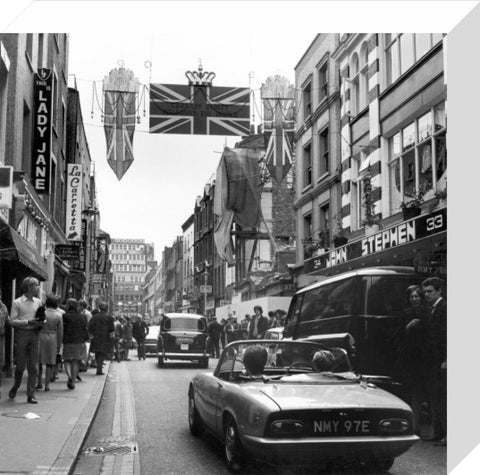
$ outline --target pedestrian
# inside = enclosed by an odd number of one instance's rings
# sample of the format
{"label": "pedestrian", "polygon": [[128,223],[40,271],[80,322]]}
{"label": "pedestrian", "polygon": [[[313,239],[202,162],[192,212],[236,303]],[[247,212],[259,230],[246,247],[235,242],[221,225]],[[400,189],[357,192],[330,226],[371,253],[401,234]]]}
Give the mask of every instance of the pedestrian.
{"label": "pedestrian", "polygon": [[123,317],[117,316],[114,323],[114,330],[115,334],[114,341],[114,356],[117,362],[120,362],[123,358]]}
{"label": "pedestrian", "polygon": [[88,329],[92,339],[90,347],[91,351],[95,353],[96,367],[96,375],[103,375],[103,364],[108,355],[111,354],[115,336],[114,325],[114,320],[112,316],[108,314],[108,305],[104,302],[99,302],[99,311],[93,315],[88,325]]}
{"label": "pedestrian", "polygon": [[21,286],[23,295],[13,301],[9,321],[14,330],[15,354],[15,365],[14,384],[9,393],[9,398],[14,399],[21,384],[23,374],[26,366],[28,371],[27,392],[27,402],[31,404],[38,404],[35,395],[35,388],[37,380],[37,368],[39,357],[39,331],[44,323],[35,318],[36,313],[42,303],[38,296],[40,289],[40,284],[37,278],[31,277],[26,277],[23,281]]}
{"label": "pedestrian", "polygon": [[[3,368],[5,361],[5,326],[8,319],[8,310],[6,306],[2,301],[2,293],[0,288],[0,386],[1,388],[1,383]],[[0,396],[1,398],[1,393]]]}
{"label": "pedestrian", "polygon": [[131,321],[131,317],[127,316],[125,319],[125,322],[123,326],[123,346],[124,358],[126,361],[130,361],[129,356],[129,352],[131,348],[132,350],[133,344],[133,330]]}
{"label": "pedestrian", "polygon": [[439,277],[431,277],[426,279],[422,283],[422,288],[427,302],[431,307],[427,325],[427,331],[430,350],[430,357],[431,365],[429,373],[430,376],[427,383],[430,396],[433,428],[433,435],[428,440],[435,441],[437,445],[447,445],[447,439],[447,323],[447,304],[443,296],[444,292],[444,282]]}
{"label": "pedestrian", "polygon": [[145,360],[145,339],[149,332],[149,328],[144,319],[141,315],[138,315],[132,326],[133,326],[133,336],[136,341],[137,345],[137,355],[139,360]]}
{"label": "pedestrian", "polygon": [[225,327],[227,323],[227,320],[223,318],[222,318],[220,322],[220,324],[222,328],[220,336],[220,341],[222,350],[226,345]]}
{"label": "pedestrian", "polygon": [[[86,316],[87,322],[87,328],[89,322],[92,317],[92,313],[90,312],[88,304],[86,300],[79,300],[78,304],[80,313]],[[86,342],[86,352],[85,359],[82,359],[81,371],[86,371],[90,365],[91,358],[90,355],[90,342]]]}
{"label": "pedestrian", "polygon": [[220,358],[220,339],[222,332],[222,324],[218,323],[216,317],[213,315],[212,320],[208,325],[207,330],[208,335],[210,339],[210,353],[212,358]]}
{"label": "pedestrian", "polygon": [[251,316],[247,313],[242,321],[241,320],[240,326],[241,338],[244,340],[248,339],[249,331],[249,327],[251,320]]}
{"label": "pedestrian", "polygon": [[429,347],[427,343],[428,339],[427,330],[428,308],[424,300],[424,295],[422,289],[419,285],[411,285],[405,290],[405,295],[408,307],[403,311],[404,325],[403,332],[400,333],[396,345],[398,349],[399,359],[400,376],[407,389],[410,398],[410,402],[414,415],[417,435],[420,435],[421,419],[422,407],[424,402],[428,401],[428,390],[426,382],[429,376]]}
{"label": "pedestrian", "polygon": [[268,318],[263,315],[263,310],[261,306],[257,305],[254,308],[254,314],[251,321],[249,329],[249,334],[248,339],[260,339],[264,338],[265,333],[268,328]]}
{"label": "pedestrian", "polygon": [[77,300],[73,298],[68,298],[66,305],[66,311],[63,317],[63,358],[65,370],[68,378],[67,387],[70,389],[75,389],[75,384],[80,367],[80,363],[86,352],[86,342],[88,339],[87,321],[85,316],[78,311],[78,304]]}
{"label": "pedestrian", "polygon": [[286,316],[287,315],[286,311],[285,311],[281,309],[277,309],[275,312],[277,321],[278,323],[277,327],[283,327],[285,326]]}
{"label": "pedestrian", "polygon": [[229,314],[229,316],[225,324],[224,329],[225,336],[226,342],[227,344],[238,339],[238,324],[233,314]]}
{"label": "pedestrian", "polygon": [[53,294],[46,297],[45,310],[45,323],[39,334],[40,346],[40,360],[38,374],[38,379],[36,389],[43,389],[42,380],[43,366],[45,366],[45,391],[49,391],[49,385],[55,372],[57,356],[60,352],[63,339],[63,320],[61,312],[58,309],[58,300]]}

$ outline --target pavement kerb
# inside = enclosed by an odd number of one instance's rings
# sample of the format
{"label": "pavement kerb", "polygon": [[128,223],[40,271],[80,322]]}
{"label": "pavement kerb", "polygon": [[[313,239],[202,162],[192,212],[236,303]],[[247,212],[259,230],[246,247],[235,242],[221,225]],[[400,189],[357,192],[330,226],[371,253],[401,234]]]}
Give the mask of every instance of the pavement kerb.
{"label": "pavement kerb", "polygon": [[80,451],[95,417],[97,411],[104,391],[110,366],[110,361],[106,361],[104,368],[105,375],[100,377],[96,382],[95,386],[86,405],[61,449],[55,461],[46,473],[49,475],[55,475],[62,474],[71,475],[76,461],[80,453]]}

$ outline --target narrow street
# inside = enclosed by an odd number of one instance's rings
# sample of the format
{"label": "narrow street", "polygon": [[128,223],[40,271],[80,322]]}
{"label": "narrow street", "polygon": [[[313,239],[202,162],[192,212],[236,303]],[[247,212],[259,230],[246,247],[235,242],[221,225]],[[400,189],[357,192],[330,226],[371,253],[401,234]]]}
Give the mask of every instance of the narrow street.
{"label": "narrow street", "polygon": [[[111,364],[103,398],[88,437],[82,449],[82,454],[74,470],[73,474],[139,474],[146,475],[169,474],[227,474],[223,459],[221,444],[209,436],[197,438],[190,434],[187,418],[187,390],[189,381],[197,372],[204,371],[188,363],[168,363],[161,370],[157,367],[155,358],[139,362],[134,354],[131,361]],[[393,475],[440,475],[446,472],[446,449],[426,442],[420,442],[408,452],[398,458],[389,473]],[[262,464],[251,462],[242,473],[257,474],[309,474],[311,470],[292,467],[283,467],[278,470]],[[329,475],[358,474],[358,469],[337,470]],[[211,360],[209,372],[213,370],[217,360]],[[94,449],[104,447],[104,451],[95,452]]]}

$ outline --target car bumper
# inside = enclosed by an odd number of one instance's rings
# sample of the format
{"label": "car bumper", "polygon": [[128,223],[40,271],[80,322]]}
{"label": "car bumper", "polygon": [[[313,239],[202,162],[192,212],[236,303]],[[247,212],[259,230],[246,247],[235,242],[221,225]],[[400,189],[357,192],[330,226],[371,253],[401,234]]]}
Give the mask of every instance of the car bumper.
{"label": "car bumper", "polygon": [[243,445],[252,456],[277,464],[283,463],[304,464],[309,464],[338,459],[350,459],[355,461],[386,458],[395,458],[407,451],[419,438],[415,435],[399,437],[329,437],[301,439],[270,439],[243,435],[242,440]]}
{"label": "car bumper", "polygon": [[197,360],[199,359],[208,358],[208,354],[204,353],[180,353],[164,352],[158,354],[161,355],[166,359],[187,360]]}
{"label": "car bumper", "polygon": [[157,349],[156,344],[154,345],[145,345],[145,355],[148,356],[157,356]]}

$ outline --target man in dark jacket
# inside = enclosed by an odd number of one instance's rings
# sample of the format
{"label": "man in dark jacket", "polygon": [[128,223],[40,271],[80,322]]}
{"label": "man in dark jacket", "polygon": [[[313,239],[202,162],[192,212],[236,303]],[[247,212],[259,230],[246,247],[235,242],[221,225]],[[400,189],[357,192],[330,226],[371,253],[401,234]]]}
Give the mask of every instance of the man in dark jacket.
{"label": "man in dark jacket", "polygon": [[427,321],[427,331],[430,342],[429,347],[431,354],[431,367],[430,376],[428,384],[429,390],[434,429],[434,433],[430,440],[435,441],[437,445],[446,445],[447,428],[446,424],[447,420],[447,389],[446,385],[447,381],[446,369],[447,363],[447,304],[443,296],[443,292],[444,284],[442,280],[436,277],[426,278],[422,283],[422,288],[427,302],[431,308],[431,313]]}
{"label": "man in dark jacket", "polygon": [[252,318],[249,328],[249,334],[248,339],[263,339],[265,335],[266,330],[268,329],[268,325],[269,321],[267,317],[263,316],[263,310],[261,306],[257,305],[253,308],[255,313]]}
{"label": "man in dark jacket", "polygon": [[138,359],[141,360],[141,359],[145,360],[145,339],[149,332],[149,328],[143,318],[139,315],[133,323],[133,336],[137,343],[137,349]]}
{"label": "man in dark jacket", "polygon": [[213,316],[212,319],[207,328],[207,332],[209,336],[210,340],[210,345],[211,357],[219,358],[220,354],[220,349],[219,342],[223,327],[220,323],[218,323],[215,316]]}
{"label": "man in dark jacket", "polygon": [[92,341],[90,347],[90,351],[94,352],[96,360],[96,366],[97,368],[96,375],[103,375],[103,363],[107,355],[112,352],[114,325],[114,321],[113,317],[107,314],[108,307],[105,302],[101,302],[98,307],[100,311],[93,315],[88,324],[88,330],[92,337]]}

